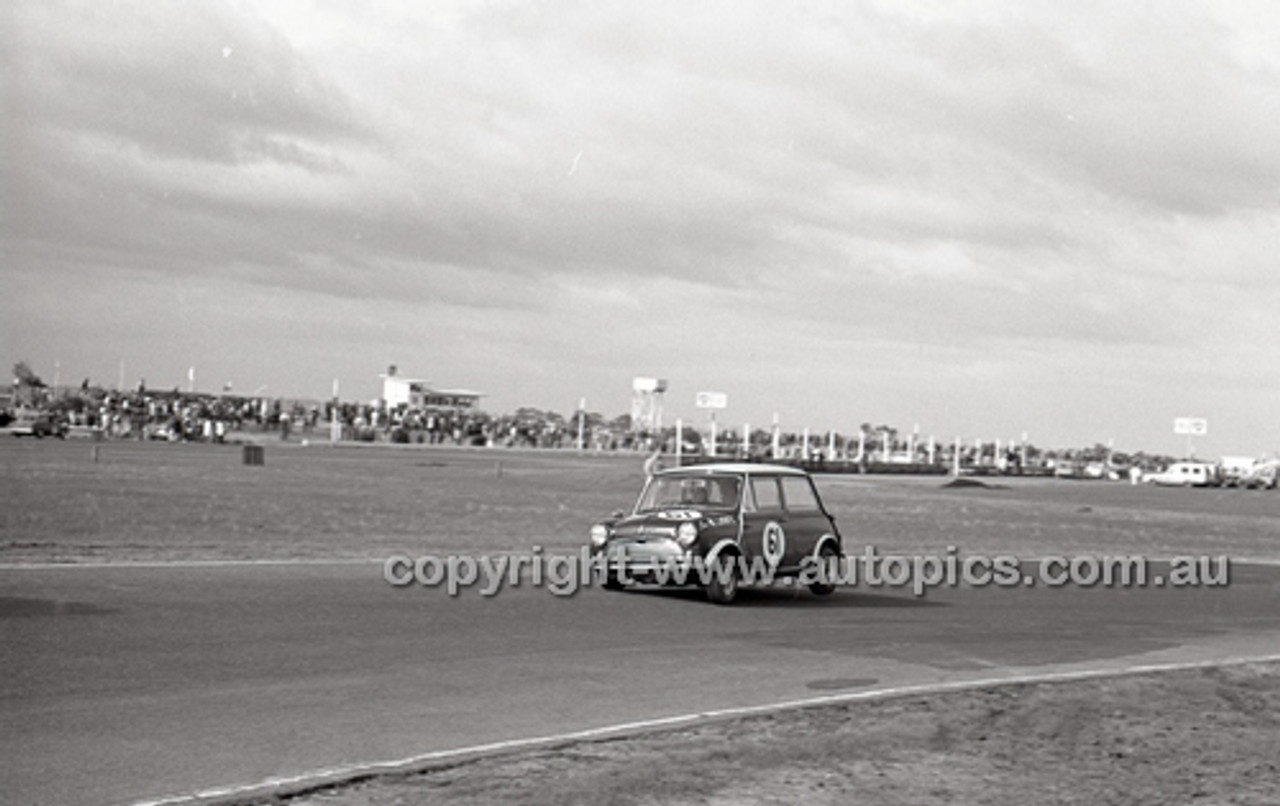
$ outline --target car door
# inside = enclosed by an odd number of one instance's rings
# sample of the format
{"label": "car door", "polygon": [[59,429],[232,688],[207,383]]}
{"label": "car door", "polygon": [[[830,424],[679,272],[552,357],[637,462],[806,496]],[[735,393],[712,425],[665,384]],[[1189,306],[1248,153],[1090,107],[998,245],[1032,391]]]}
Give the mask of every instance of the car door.
{"label": "car door", "polygon": [[791,475],[780,478],[786,519],[786,544],[782,562],[784,568],[796,568],[804,557],[812,554],[820,537],[832,531],[830,522],[820,503],[810,478],[802,475]]}
{"label": "car door", "polygon": [[778,477],[774,475],[752,475],[748,477],[743,500],[742,535],[741,543],[744,553],[749,559],[762,558],[769,564],[775,567],[785,559],[786,527],[787,515],[783,507],[782,492]]}

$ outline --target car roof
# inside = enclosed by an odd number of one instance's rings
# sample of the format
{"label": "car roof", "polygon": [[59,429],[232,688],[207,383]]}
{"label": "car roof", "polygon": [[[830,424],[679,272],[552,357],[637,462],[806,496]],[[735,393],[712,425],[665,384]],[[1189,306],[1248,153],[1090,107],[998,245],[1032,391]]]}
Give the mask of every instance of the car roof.
{"label": "car roof", "polygon": [[687,465],[661,470],[656,475],[683,474],[711,474],[720,473],[743,474],[771,474],[805,476],[806,472],[800,469],[788,466],[772,464],[737,462],[720,462],[691,465]]}

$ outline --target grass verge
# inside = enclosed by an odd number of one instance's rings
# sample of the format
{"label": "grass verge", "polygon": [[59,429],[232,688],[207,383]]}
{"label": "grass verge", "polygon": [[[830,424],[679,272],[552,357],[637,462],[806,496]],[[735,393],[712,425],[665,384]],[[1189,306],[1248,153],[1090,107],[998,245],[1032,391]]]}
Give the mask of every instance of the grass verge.
{"label": "grass verge", "polygon": [[789,803],[948,804],[1140,804],[1193,803],[1272,804],[1280,802],[1280,663],[1256,663],[1153,674],[1013,685],[809,708],[502,756],[318,790],[284,800],[292,806],[409,806],[419,804],[776,804]]}

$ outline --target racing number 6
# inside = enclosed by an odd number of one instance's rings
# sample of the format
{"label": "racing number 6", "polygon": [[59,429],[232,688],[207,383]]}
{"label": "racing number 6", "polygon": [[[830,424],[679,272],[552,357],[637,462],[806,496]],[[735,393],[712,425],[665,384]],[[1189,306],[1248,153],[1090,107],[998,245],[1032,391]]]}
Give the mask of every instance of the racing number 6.
{"label": "racing number 6", "polygon": [[771,566],[777,566],[782,559],[785,549],[785,534],[780,524],[771,520],[765,527],[763,532],[762,549],[764,557]]}

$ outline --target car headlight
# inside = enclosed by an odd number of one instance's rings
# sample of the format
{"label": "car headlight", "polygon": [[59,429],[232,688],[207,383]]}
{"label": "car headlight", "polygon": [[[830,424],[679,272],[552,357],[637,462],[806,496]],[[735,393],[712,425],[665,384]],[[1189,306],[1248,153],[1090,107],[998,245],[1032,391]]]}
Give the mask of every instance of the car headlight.
{"label": "car headlight", "polygon": [[683,547],[687,548],[693,544],[697,537],[698,533],[698,529],[695,523],[691,521],[686,521],[679,526],[677,530],[677,542]]}
{"label": "car headlight", "polygon": [[609,530],[604,524],[596,524],[591,527],[590,532],[590,538],[593,545],[598,547],[603,546],[609,536]]}

